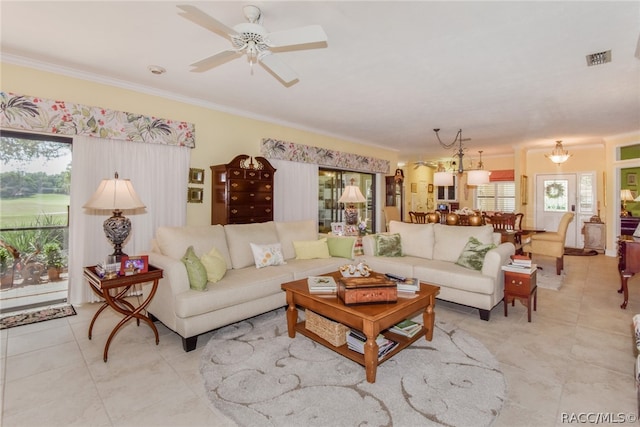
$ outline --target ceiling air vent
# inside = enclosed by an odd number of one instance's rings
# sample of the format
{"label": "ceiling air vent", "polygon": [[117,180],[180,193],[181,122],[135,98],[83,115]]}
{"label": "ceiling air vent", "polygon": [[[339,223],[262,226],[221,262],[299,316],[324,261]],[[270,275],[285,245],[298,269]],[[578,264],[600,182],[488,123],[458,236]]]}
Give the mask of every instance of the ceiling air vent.
{"label": "ceiling air vent", "polygon": [[611,49],[606,51],[590,54],[586,56],[587,65],[592,66],[599,65],[611,62]]}

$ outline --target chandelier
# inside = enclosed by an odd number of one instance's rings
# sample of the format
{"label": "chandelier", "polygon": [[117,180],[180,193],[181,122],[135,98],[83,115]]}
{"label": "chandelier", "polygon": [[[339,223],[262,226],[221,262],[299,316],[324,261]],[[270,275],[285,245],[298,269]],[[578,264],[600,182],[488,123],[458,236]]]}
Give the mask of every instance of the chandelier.
{"label": "chandelier", "polygon": [[559,164],[563,163],[568,160],[571,155],[568,151],[564,149],[562,145],[562,141],[556,141],[555,147],[550,154],[546,154],[544,155],[554,163]]}
{"label": "chandelier", "polygon": [[[457,165],[457,173],[462,174],[465,172],[463,162],[463,158],[466,150],[463,146],[463,142],[472,140],[469,138],[463,138],[461,128],[457,133],[453,141],[447,144],[442,141],[439,136],[439,129],[433,129],[441,146],[448,149],[454,147],[457,143],[458,147],[455,150],[454,156],[458,159],[451,164]],[[482,151],[479,151],[480,155],[479,165],[477,170],[468,170],[468,176],[467,185],[475,186],[489,183],[489,178],[490,172],[483,170],[482,156]],[[440,162],[434,176],[434,185],[439,186],[453,186],[453,173],[445,170]]]}

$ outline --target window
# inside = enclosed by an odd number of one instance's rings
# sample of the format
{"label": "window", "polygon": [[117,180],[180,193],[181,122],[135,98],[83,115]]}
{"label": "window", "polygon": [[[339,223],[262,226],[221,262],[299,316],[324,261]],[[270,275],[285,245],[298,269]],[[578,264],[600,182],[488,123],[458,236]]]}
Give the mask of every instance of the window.
{"label": "window", "polygon": [[2,311],[10,311],[34,304],[46,304],[59,299],[65,300],[67,293],[67,265],[72,146],[70,138],[3,131],[0,137],[0,158],[2,166],[0,177],[0,240],[12,252],[11,263],[2,262]]}
{"label": "window", "polygon": [[454,175],[453,179],[454,185],[452,186],[437,186],[437,201],[457,201],[457,176]]}
{"label": "window", "polygon": [[331,232],[331,223],[340,222],[344,222],[344,206],[338,202],[342,194],[343,189],[348,185],[357,185],[366,199],[365,203],[356,204],[358,211],[358,221],[364,221],[366,224],[366,232],[372,232],[375,228],[375,208],[376,204],[375,195],[375,174],[362,173],[322,168],[319,168],[318,210],[318,228],[320,233],[324,233]]}
{"label": "window", "polygon": [[511,181],[501,181],[477,186],[476,195],[476,209],[483,211],[515,212],[515,183]]}

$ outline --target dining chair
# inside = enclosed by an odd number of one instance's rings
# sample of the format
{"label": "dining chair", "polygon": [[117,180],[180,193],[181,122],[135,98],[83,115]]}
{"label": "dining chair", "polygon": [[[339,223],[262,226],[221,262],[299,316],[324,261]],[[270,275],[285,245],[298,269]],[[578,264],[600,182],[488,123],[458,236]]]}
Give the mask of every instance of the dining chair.
{"label": "dining chair", "polygon": [[418,223],[423,224],[427,223],[427,213],[425,212],[419,212],[411,211],[410,213],[409,211],[410,218],[412,223]]}
{"label": "dining chair", "polygon": [[385,222],[386,230],[387,232],[389,229],[389,222],[392,221],[402,221],[399,209],[395,206],[385,206],[384,209]]}

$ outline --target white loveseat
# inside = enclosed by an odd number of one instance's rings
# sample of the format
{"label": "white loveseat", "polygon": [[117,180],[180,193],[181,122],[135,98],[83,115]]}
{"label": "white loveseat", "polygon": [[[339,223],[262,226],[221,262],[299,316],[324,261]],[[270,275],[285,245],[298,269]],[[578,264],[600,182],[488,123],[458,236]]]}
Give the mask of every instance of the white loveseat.
{"label": "white loveseat", "polygon": [[[148,308],[150,315],[181,336],[184,350],[189,351],[195,349],[198,335],[209,331],[286,305],[285,293],[281,289],[281,283],[335,271],[341,266],[352,261],[343,257],[297,259],[293,242],[300,242],[318,240],[317,226],[313,220],[289,222],[270,222],[250,224],[168,227],[158,227],[148,261],[155,266],[164,270],[164,275]],[[215,283],[208,283],[206,292],[191,289],[186,267],[181,260],[189,246],[193,246],[195,254],[200,257],[215,247],[226,261],[227,270],[222,279]],[[271,244],[280,242],[286,264],[256,268],[250,244]],[[149,292],[149,287],[144,286],[143,292]],[[354,252],[351,246],[350,256]]]}
{"label": "white loveseat", "polygon": [[[399,257],[376,256],[376,244],[375,235],[363,236],[364,261],[375,271],[390,273],[406,277],[414,277],[426,283],[440,286],[439,299],[478,308],[481,320],[489,320],[490,310],[502,300],[504,295],[504,277],[501,267],[509,262],[510,256],[516,252],[513,243],[501,243],[501,234],[493,232],[492,226],[453,226],[438,224],[416,224],[390,221],[388,234],[399,234],[403,255]],[[470,269],[456,264],[470,237],[474,237],[484,244],[494,243],[497,247],[487,251],[481,270]]]}

